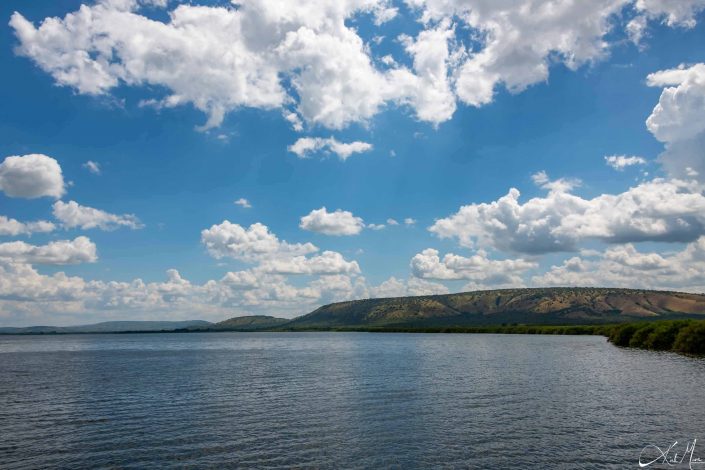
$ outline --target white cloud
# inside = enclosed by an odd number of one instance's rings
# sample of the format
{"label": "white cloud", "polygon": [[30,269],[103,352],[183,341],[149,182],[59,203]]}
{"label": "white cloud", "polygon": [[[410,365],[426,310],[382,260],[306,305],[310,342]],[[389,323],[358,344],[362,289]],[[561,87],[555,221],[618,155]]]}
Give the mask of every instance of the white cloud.
{"label": "white cloud", "polygon": [[418,278],[410,278],[407,282],[407,295],[413,296],[430,295],[437,295],[449,293],[449,289],[445,285]]}
{"label": "white cloud", "polygon": [[[60,273],[49,275],[40,274],[31,264],[70,264],[97,260],[95,245],[84,237],[37,246],[16,242],[0,244],[0,309],[5,319],[12,318],[24,323],[28,315],[55,324],[54,317],[71,318],[70,323],[85,321],[87,312],[91,312],[90,321],[99,320],[93,315],[103,315],[109,320],[118,315],[128,318],[192,318],[194,311],[202,318],[218,319],[239,314],[270,314],[275,310],[278,316],[294,316],[311,311],[323,303],[367,297],[367,288],[356,261],[347,261],[339,252],[327,251],[314,255],[318,250],[313,244],[291,244],[280,240],[262,224],[254,224],[247,228],[225,221],[202,232],[202,242],[215,258],[230,257],[253,264],[250,269],[228,272],[221,278],[194,285],[174,269],[169,269],[165,282],[145,282],[138,278],[128,282],[110,281],[90,281]],[[315,276],[312,280],[296,287],[288,282],[289,275]]]}
{"label": "white cloud", "polygon": [[360,274],[359,264],[355,261],[347,262],[340,253],[329,251],[324,251],[321,255],[311,256],[312,257],[298,256],[287,258],[272,258],[263,262],[259,267],[263,271],[276,274],[306,274],[310,275],[319,274]]}
{"label": "white cloud", "polygon": [[635,45],[640,46],[642,40],[646,34],[648,23],[646,15],[639,15],[630,20],[627,24],[626,29],[628,35],[631,40]]}
{"label": "white cloud", "polygon": [[66,203],[62,201],[56,201],[53,206],[53,214],[56,219],[60,221],[63,227],[68,228],[76,228],[87,229],[98,228],[102,230],[114,230],[120,227],[127,227],[133,229],[139,229],[143,227],[139,220],[135,215],[130,214],[116,215],[97,209],[80,205],[74,201],[70,201]]}
{"label": "white cloud", "polygon": [[65,187],[61,167],[55,159],[42,154],[30,154],[22,156],[8,156],[0,165],[0,188],[7,196],[32,199],[45,196],[59,198],[65,193]]}
{"label": "white cloud", "polygon": [[87,263],[91,263],[97,261],[96,246],[86,237],[80,236],[72,240],[63,240],[51,242],[46,245],[33,245],[20,241],[0,243],[0,260],[31,264],[42,264],[57,265]]}
{"label": "white cloud", "polygon": [[473,106],[481,106],[492,101],[495,89],[501,83],[512,93],[520,92],[529,86],[547,80],[551,61],[560,61],[572,69],[577,69],[580,65],[602,59],[608,54],[608,43],[605,38],[612,28],[612,18],[619,14],[628,1],[612,0],[599,0],[586,3],[564,0],[547,3],[541,0],[534,0],[503,2],[489,1],[469,2],[462,0],[407,0],[408,3],[420,9],[425,20],[455,17],[471,28],[481,40],[481,46],[466,51],[466,56],[456,70],[456,92],[461,101]]}
{"label": "white cloud", "polygon": [[415,225],[417,221],[414,219],[409,217],[404,219],[404,224],[408,226]]}
{"label": "white cloud", "polygon": [[369,294],[371,298],[378,298],[401,297],[407,295],[407,287],[405,282],[394,277],[390,277],[390,278],[378,285],[371,288]]}
{"label": "white cloud", "polygon": [[304,127],[300,117],[296,113],[288,111],[284,111],[284,118],[290,123],[292,127],[295,131],[299,132],[303,131]]}
{"label": "white cloud", "polygon": [[366,227],[372,230],[377,231],[385,229],[386,226],[383,224],[368,224]]}
{"label": "white cloud", "polygon": [[689,28],[695,26],[696,22],[695,18],[697,14],[705,8],[705,0],[637,0],[635,6],[637,10],[643,12],[651,18],[656,19],[663,18],[665,23],[670,26],[679,26]]}
{"label": "white cloud", "polygon": [[445,294],[449,293],[448,288],[442,284],[417,278],[410,278],[406,281],[398,279],[395,277],[391,277],[379,285],[369,287],[368,294],[370,298],[388,298],[393,297],[416,296]]}
{"label": "white cloud", "polygon": [[705,161],[702,157],[702,150],[705,146],[705,64],[700,63],[688,67],[683,66],[650,74],[647,78],[648,85],[655,87],[664,87],[659,100],[646,122],[648,130],[659,140],[664,143],[666,148],[659,158],[665,169],[674,177],[687,178],[697,174],[701,182],[705,181]]}
{"label": "white cloud", "polygon": [[[529,0],[518,1],[406,0],[414,19],[422,26],[416,37],[403,37],[404,53],[411,61],[411,69],[383,56],[377,58],[350,22],[361,15],[371,15],[376,26],[392,19],[401,11],[388,0],[259,0],[216,6],[181,4],[169,11],[167,21],[152,20],[140,12],[140,2],[111,0],[83,6],[61,18],[47,18],[36,26],[16,12],[9,22],[19,42],[16,53],[30,58],[59,84],[84,94],[103,95],[122,85],[166,91],[166,96],[152,96],[142,101],[158,107],[175,107],[190,104],[208,115],[204,129],[219,126],[227,113],[243,107],[280,110],[298,132],[306,123],[339,130],[353,123],[366,123],[388,105],[409,106],[418,119],[436,124],[452,118],[458,100],[475,107],[490,103],[499,85],[514,93],[547,80],[551,63],[560,62],[573,69],[605,58],[610,50],[610,35],[623,15],[632,16],[626,28],[633,39],[641,40],[648,20],[664,19],[670,26],[693,26],[696,13],[703,9],[703,0],[595,0],[590,2]],[[636,7],[636,18],[630,7]]]}
{"label": "white cloud", "polygon": [[47,233],[52,231],[55,229],[55,225],[50,222],[41,220],[33,222],[22,222],[0,215],[0,236],[6,236],[29,235],[33,233]]}
{"label": "white cloud", "polygon": [[494,287],[503,286],[522,287],[524,283],[522,276],[528,270],[538,268],[538,263],[521,259],[514,259],[494,260],[489,258],[486,252],[479,250],[469,257],[448,253],[441,259],[437,250],[429,248],[417,254],[412,258],[410,265],[413,275],[422,279],[445,280],[470,280],[477,286],[490,286]]}
{"label": "white cloud", "polygon": [[610,156],[605,156],[605,161],[607,165],[618,171],[622,171],[626,168],[630,166],[639,165],[644,165],[647,163],[645,159],[641,157],[635,156],[615,155]]}
{"label": "white cloud", "polygon": [[386,221],[387,225],[394,226],[398,226],[399,224],[400,223],[396,220],[392,218],[388,218]]}
{"label": "white cloud", "polygon": [[327,153],[331,152],[337,155],[339,159],[344,161],[353,154],[366,152],[372,150],[372,145],[368,143],[360,141],[356,141],[348,143],[341,143],[332,137],[328,138],[321,138],[301,137],[293,144],[288,147],[289,151],[295,154],[300,158],[307,158],[316,153],[321,152]]}
{"label": "white cloud", "polygon": [[128,282],[108,281],[90,281],[77,277],[69,277],[62,273],[43,275],[28,264],[0,260],[0,310],[5,318],[14,318],[25,323],[30,315],[35,321],[56,323],[56,317],[71,317],[70,323],[97,321],[101,318],[163,319],[166,315],[173,319],[191,319],[196,311],[199,317],[215,320],[246,314],[271,314],[274,309],[277,316],[289,317],[306,313],[325,303],[366,297],[367,289],[361,277],[342,274],[322,275],[300,288],[288,283],[286,276],[255,270],[228,272],[222,278],[195,285],[174,269],[169,269],[165,282],[145,282],[139,278]]}
{"label": "white cloud", "polygon": [[335,236],[356,235],[360,233],[365,226],[363,219],[359,217],[354,216],[351,212],[338,209],[333,212],[328,212],[326,208],[322,208],[311,211],[308,215],[301,217],[299,226],[304,230]]}
{"label": "white cloud", "polygon": [[542,170],[532,175],[531,178],[536,185],[551,192],[568,192],[577,187],[582,186],[582,181],[574,178],[562,178],[555,180],[551,180],[545,170]]}
{"label": "white cloud", "polygon": [[361,0],[342,3],[336,0],[301,2],[279,1],[253,1],[243,5],[214,7],[182,4],[173,9],[167,22],[152,20],[140,14],[136,1],[118,7],[114,2],[101,2],[92,6],[84,6],[62,18],[45,19],[37,28],[17,12],[12,17],[10,23],[20,41],[17,52],[31,58],[60,84],[71,87],[84,94],[105,94],[122,83],[133,86],[152,85],[164,87],[170,94],[157,102],[163,107],[172,107],[189,103],[208,115],[207,128],[218,126],[227,112],[244,106],[267,109],[281,108],[293,99],[280,82],[286,78],[296,91],[298,114],[306,121],[340,129],[351,122],[363,121],[376,114],[383,103],[396,97],[392,81],[393,71],[382,73],[374,68],[363,42],[354,30],[344,25],[346,20],[357,14],[367,12],[375,14],[379,21],[391,19],[395,10],[387,6],[387,1]]}
{"label": "white cloud", "polygon": [[226,257],[252,262],[266,258],[279,257],[287,258],[309,254],[319,250],[312,243],[298,244],[292,244],[279,240],[274,234],[269,231],[268,227],[260,223],[251,224],[248,229],[225,220],[221,223],[201,232],[201,240],[211,255],[218,259]]}
{"label": "white cloud", "polygon": [[687,245],[682,251],[669,253],[640,252],[631,244],[613,247],[598,255],[596,259],[587,259],[576,256],[566,260],[561,264],[552,266],[546,273],[532,277],[533,285],[558,286],[607,286],[673,290],[697,292],[705,292],[705,236]]}
{"label": "white cloud", "polygon": [[448,73],[448,68],[453,61],[447,43],[454,38],[455,32],[449,19],[444,19],[435,29],[428,29],[420,32],[416,39],[406,36],[402,36],[402,41],[408,54],[413,58],[413,68],[417,75],[407,76],[407,80],[400,82],[398,86],[410,88],[404,94],[408,96],[408,101],[416,111],[417,116],[420,120],[435,123],[439,123],[449,120],[455,112],[456,106],[456,101]]}
{"label": "white cloud", "polygon": [[701,119],[705,109],[705,64],[701,63],[688,67],[682,66],[678,68],[665,70],[647,75],[647,85],[654,87],[665,87],[662,93],[658,103],[646,121],[648,129],[661,141],[667,143],[694,138],[705,130],[705,122]]}
{"label": "white cloud", "polygon": [[90,160],[85,162],[82,166],[86,169],[91,173],[98,175],[100,175],[102,171],[99,163]]}
{"label": "white cloud", "polygon": [[[520,192],[513,188],[504,196],[490,203],[471,204],[461,207],[458,212],[448,217],[437,220],[428,230],[442,238],[456,238],[463,247],[491,247],[505,252],[535,254],[577,250],[579,241],[594,239],[610,243],[621,243],[643,241],[685,242],[694,240],[705,232],[705,199],[698,185],[682,181],[656,179],[638,185],[620,194],[603,194],[592,199],[584,199],[564,190],[551,190],[547,196],[534,198],[522,204],[519,200]],[[552,186],[550,181],[543,186]]]}
{"label": "white cloud", "polygon": [[0,302],[1,310],[9,311],[14,310],[20,313],[31,313],[36,315],[43,311],[59,312],[70,309],[77,310],[83,308],[83,305],[68,305],[69,302],[73,302],[80,297],[86,286],[85,281],[78,277],[68,277],[62,272],[49,276],[39,274],[34,268],[27,264],[15,262],[9,262],[5,261],[0,262]]}
{"label": "white cloud", "polygon": [[541,186],[549,182],[550,180],[545,170],[541,170],[531,176],[532,180],[537,186]]}
{"label": "white cloud", "polygon": [[[295,256],[285,250],[268,251],[269,255],[259,254],[244,257],[257,265],[250,269],[226,273],[221,279],[210,280],[202,284],[193,284],[173,269],[167,271],[167,281],[146,283],[139,278],[129,282],[86,281],[78,277],[70,278],[61,273],[50,276],[40,274],[26,262],[35,261],[58,263],[78,261],[78,258],[51,256],[23,246],[13,246],[0,249],[11,252],[12,256],[0,256],[0,311],[20,317],[27,314],[48,318],[54,314],[80,316],[90,312],[108,315],[123,315],[129,318],[158,318],[168,314],[172,318],[191,318],[196,311],[200,317],[218,319],[239,314],[270,314],[275,309],[278,316],[293,316],[311,311],[323,303],[366,297],[367,289],[356,262],[346,260],[338,253],[327,251],[313,257]],[[298,287],[288,283],[288,275],[317,276],[308,283]]]}
{"label": "white cloud", "polygon": [[238,205],[244,208],[250,208],[252,207],[250,202],[245,198],[239,198],[238,200],[234,201],[234,204]]}

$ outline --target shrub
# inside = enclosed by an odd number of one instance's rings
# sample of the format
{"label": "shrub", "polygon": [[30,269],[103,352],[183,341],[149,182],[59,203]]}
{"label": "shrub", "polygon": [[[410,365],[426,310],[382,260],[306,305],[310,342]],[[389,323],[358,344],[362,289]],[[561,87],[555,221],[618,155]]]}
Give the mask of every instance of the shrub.
{"label": "shrub", "polygon": [[655,328],[653,324],[646,324],[639,327],[634,333],[631,337],[629,341],[629,347],[642,348],[647,348],[646,343],[648,338]]}
{"label": "shrub", "polygon": [[688,325],[688,321],[675,321],[671,322],[665,322],[656,326],[646,339],[645,346],[647,349],[660,350],[672,350],[677,335],[680,329]]}
{"label": "shrub", "polygon": [[675,351],[687,354],[705,354],[705,321],[700,321],[696,322],[693,322],[681,329],[678,333],[673,344],[673,348]]}
{"label": "shrub", "polygon": [[609,341],[618,346],[629,346],[630,341],[632,336],[636,331],[638,327],[633,324],[623,324],[615,327],[610,334]]}

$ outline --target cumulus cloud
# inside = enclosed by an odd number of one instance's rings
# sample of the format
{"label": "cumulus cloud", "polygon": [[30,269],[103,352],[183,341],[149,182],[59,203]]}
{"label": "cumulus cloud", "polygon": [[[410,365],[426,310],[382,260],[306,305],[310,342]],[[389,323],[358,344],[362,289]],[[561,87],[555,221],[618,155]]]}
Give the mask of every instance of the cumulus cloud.
{"label": "cumulus cloud", "polygon": [[56,219],[60,221],[63,227],[68,228],[76,228],[87,229],[98,228],[102,230],[114,230],[120,227],[127,227],[133,229],[139,229],[143,227],[138,218],[134,215],[130,214],[116,215],[97,209],[80,205],[74,201],[70,201],[66,203],[62,201],[58,201],[53,204],[53,214]]}
{"label": "cumulus cloud", "polygon": [[647,76],[647,85],[654,87],[665,87],[662,93],[658,103],[646,121],[648,129],[662,142],[671,142],[693,138],[705,130],[705,123],[701,120],[705,107],[705,64],[700,63],[688,67],[684,66],[652,73]]}
{"label": "cumulus cloud", "polygon": [[592,257],[580,256],[571,257],[560,264],[552,266],[547,272],[533,277],[531,282],[535,285],[550,286],[607,286],[658,289],[685,290],[695,292],[705,292],[705,237],[701,237],[687,245],[683,250],[669,253],[641,252],[631,244],[612,247],[601,253],[594,254]]}
{"label": "cumulus cloud", "polygon": [[400,13],[388,0],[255,0],[240,4],[201,5],[181,4],[169,11],[167,21],[152,20],[139,11],[143,2],[121,0],[85,5],[61,18],[46,18],[36,26],[19,13],[12,14],[10,24],[18,40],[17,53],[30,58],[59,84],[88,95],[103,95],[122,85],[167,91],[144,100],[160,108],[190,104],[208,115],[202,130],[220,125],[227,113],[242,107],[279,109],[296,130],[303,130],[303,122],[334,129],[369,120],[388,105],[408,106],[418,119],[436,124],[452,118],[458,100],[474,107],[490,103],[499,85],[514,93],[547,79],[552,62],[561,62],[573,70],[608,56],[610,35],[622,14],[634,16],[628,27],[629,35],[642,37],[648,22],[662,20],[669,26],[692,26],[704,0],[596,0],[591,2],[530,0],[505,2],[453,0],[406,0],[412,16],[421,26],[417,36],[400,38],[411,67],[403,66],[387,56],[377,57],[349,21],[369,14],[377,27]]}
{"label": "cumulus cloud", "polygon": [[449,293],[449,289],[445,285],[430,281],[413,277],[406,280],[401,280],[393,276],[376,286],[369,286],[367,295],[371,298],[383,298],[412,296],[435,295],[445,294]]}
{"label": "cumulus cloud", "polygon": [[683,66],[673,69],[664,70],[650,74],[647,78],[647,85],[655,87],[664,87],[659,100],[646,122],[647,128],[657,139],[665,144],[665,152],[658,158],[671,176],[682,178],[695,176],[705,182],[705,160],[702,156],[702,148],[705,148],[705,64],[701,63],[690,66]]}
{"label": "cumulus cloud", "polygon": [[522,275],[527,271],[538,267],[538,263],[521,259],[510,259],[498,260],[490,259],[485,251],[479,250],[469,257],[448,253],[441,259],[437,250],[429,248],[417,254],[412,258],[410,265],[413,275],[422,279],[445,280],[465,280],[472,281],[477,286],[505,286],[520,287],[524,285]]}
{"label": "cumulus cloud", "polygon": [[585,199],[569,192],[569,186],[544,183],[545,187],[554,187],[547,196],[534,198],[523,203],[519,202],[520,192],[513,188],[504,196],[490,203],[469,204],[460,208],[458,212],[448,217],[437,220],[428,230],[442,238],[456,238],[463,247],[491,247],[505,252],[535,254],[577,250],[580,241],[594,239],[609,243],[622,243],[644,241],[685,242],[694,240],[705,233],[705,199],[698,184],[676,180],[656,179],[638,185],[620,194],[603,194],[591,199]]}
{"label": "cumulus cloud", "polygon": [[344,161],[355,153],[361,153],[369,151],[373,148],[371,144],[360,141],[356,141],[348,143],[341,143],[334,138],[302,137],[293,144],[288,147],[289,151],[295,154],[300,158],[307,158],[319,152],[330,153],[336,154],[340,160]]}
{"label": "cumulus cloud", "polygon": [[91,263],[97,260],[96,246],[91,240],[84,236],[80,236],[72,240],[63,240],[51,242],[45,245],[33,245],[20,241],[0,243],[0,259],[6,262],[10,261],[29,264],[63,265],[68,264]]}
{"label": "cumulus cloud", "polygon": [[[0,244],[0,310],[7,315],[21,315],[30,313],[34,315],[69,314],[79,317],[86,312],[119,313],[135,319],[168,314],[173,318],[191,318],[194,311],[207,318],[221,318],[237,314],[270,313],[275,309],[278,315],[290,316],[306,313],[323,303],[367,297],[368,289],[357,262],[346,260],[340,253],[328,251],[317,254],[318,249],[312,244],[291,244],[280,240],[262,224],[254,224],[247,228],[225,221],[202,232],[202,242],[215,258],[231,257],[253,265],[249,269],[228,272],[219,279],[209,280],[202,284],[195,284],[186,279],[175,269],[168,270],[166,282],[145,282],[139,278],[128,282],[108,281],[90,281],[60,273],[49,275],[40,274],[31,264],[65,264],[96,261],[95,246],[85,237],[38,246],[17,242]],[[289,283],[289,275],[314,276],[310,281],[293,285]]]}
{"label": "cumulus cloud", "polygon": [[[413,68],[416,75],[406,75],[407,80],[400,82],[399,86],[409,88],[405,95],[409,96],[408,101],[416,111],[416,115],[420,120],[439,123],[450,119],[456,110],[456,99],[452,90],[452,86],[448,72],[449,67],[457,58],[452,57],[448,42],[454,39],[455,32],[450,20],[445,18],[437,27],[421,31],[415,39],[408,36],[401,36],[402,42],[407,52],[413,59]],[[453,54],[461,54],[460,50],[456,49]]]}
{"label": "cumulus cloud", "polygon": [[404,219],[404,224],[408,226],[411,226],[416,224],[417,220],[409,217]]}
{"label": "cumulus cloud", "polygon": [[45,196],[59,198],[65,193],[65,187],[61,167],[55,159],[42,154],[30,154],[22,156],[8,156],[0,165],[0,188],[8,197],[33,199]]}
{"label": "cumulus cloud", "polygon": [[626,168],[630,166],[639,165],[644,165],[647,163],[645,159],[641,157],[635,156],[615,155],[610,156],[605,156],[605,161],[607,165],[618,171],[622,171]]}
{"label": "cumulus cloud", "polygon": [[[346,260],[339,252],[327,251],[318,254],[318,248],[311,243],[293,244],[278,239],[264,224],[256,223],[247,228],[225,221],[202,232],[201,240],[211,255],[217,258],[228,257],[253,264],[249,270],[228,273],[220,282],[210,282],[206,285],[214,289],[219,303],[226,305],[245,305],[256,308],[266,305],[290,309],[311,308],[318,302],[342,300],[364,295],[366,290],[358,262]],[[317,276],[307,285],[298,288],[287,283],[288,275],[298,275]]]}
{"label": "cumulus cloud", "polygon": [[14,262],[0,258],[0,304],[5,312],[17,311],[38,314],[44,309],[53,313],[70,309],[77,310],[84,307],[74,302],[79,299],[86,286],[86,282],[81,277],[69,277],[61,272],[49,276],[40,274],[36,269],[25,263]]}
{"label": "cumulus cloud", "polygon": [[360,233],[365,226],[363,219],[359,217],[354,216],[351,212],[338,209],[333,212],[328,212],[326,208],[322,208],[311,211],[308,215],[301,217],[299,226],[304,230],[335,236],[356,235]]}
{"label": "cumulus cloud", "polygon": [[360,274],[360,269],[358,263],[354,261],[347,262],[340,253],[330,251],[324,251],[321,255],[311,256],[312,257],[298,256],[287,258],[274,258],[266,260],[258,267],[267,273],[284,274],[305,274],[309,275],[324,274]]}
{"label": "cumulus cloud", "polygon": [[548,3],[538,0],[529,0],[522,2],[468,2],[461,0],[409,0],[410,4],[419,7],[425,20],[436,20],[452,17],[460,18],[464,26],[471,28],[484,38],[482,48],[466,50],[466,57],[455,71],[457,95],[464,103],[474,106],[481,106],[492,101],[496,87],[501,84],[511,92],[520,92],[535,83],[545,81],[548,76],[550,60],[560,60],[573,70],[583,64],[602,59],[607,53],[608,44],[604,37],[612,28],[611,18],[620,12],[628,2],[616,0],[602,0],[586,3],[565,0]]}
{"label": "cumulus cloud", "polygon": [[21,222],[15,219],[0,215],[0,236],[7,236],[30,235],[33,233],[47,233],[52,231],[55,229],[55,225],[50,222],[41,220],[32,222]]}
{"label": "cumulus cloud", "polygon": [[317,247],[310,243],[299,243],[291,244],[285,241],[280,241],[277,236],[269,231],[268,227],[260,223],[255,223],[246,228],[226,220],[219,224],[215,225],[201,232],[201,241],[212,256],[218,259],[225,257],[251,262],[255,262],[264,259],[277,257],[288,258],[310,254],[319,251]]}
{"label": "cumulus cloud", "polygon": [[90,321],[96,321],[96,315],[103,315],[108,319],[118,315],[124,318],[144,319],[149,318],[192,318],[195,311],[202,318],[219,319],[240,314],[271,314],[274,308],[279,316],[291,316],[307,313],[323,303],[367,297],[367,287],[360,276],[343,274],[321,275],[307,284],[298,287],[288,283],[286,275],[267,273],[259,269],[229,272],[222,277],[199,284],[187,280],[175,269],[167,270],[165,281],[146,282],[138,278],[127,282],[86,280],[80,277],[70,277],[63,273],[44,275],[28,264],[0,258],[0,310],[5,318],[17,318],[19,322],[27,315],[53,322],[57,316],[72,318],[71,322],[86,321],[86,312],[91,312]]}
{"label": "cumulus cloud", "polygon": [[140,14],[138,2],[101,2],[92,6],[84,6],[62,18],[45,19],[37,28],[17,12],[12,17],[10,23],[19,41],[18,53],[29,57],[59,83],[85,94],[105,94],[122,83],[133,86],[156,85],[169,90],[169,96],[156,100],[160,106],[171,107],[189,103],[209,116],[204,128],[219,126],[226,112],[242,107],[269,109],[283,107],[293,99],[282,84],[284,78],[290,83],[297,97],[297,114],[307,121],[336,129],[373,116],[384,102],[397,98],[391,81],[395,71],[381,72],[373,66],[364,43],[355,30],[345,25],[345,20],[361,13],[371,13],[381,20],[391,18],[392,11],[386,1],[364,0],[345,2],[322,0],[305,2],[255,1],[236,6],[179,5],[171,11],[167,22],[152,20]]}

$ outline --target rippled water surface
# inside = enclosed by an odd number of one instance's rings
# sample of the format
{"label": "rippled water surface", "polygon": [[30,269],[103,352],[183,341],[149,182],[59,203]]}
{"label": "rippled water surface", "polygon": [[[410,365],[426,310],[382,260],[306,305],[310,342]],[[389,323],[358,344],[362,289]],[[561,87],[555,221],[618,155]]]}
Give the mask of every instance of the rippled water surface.
{"label": "rippled water surface", "polygon": [[162,467],[469,468],[636,468],[640,450],[646,445],[705,438],[705,360],[613,347],[603,337],[443,334],[313,333],[217,333],[201,334],[88,335],[0,337],[0,468],[93,467],[144,468]]}

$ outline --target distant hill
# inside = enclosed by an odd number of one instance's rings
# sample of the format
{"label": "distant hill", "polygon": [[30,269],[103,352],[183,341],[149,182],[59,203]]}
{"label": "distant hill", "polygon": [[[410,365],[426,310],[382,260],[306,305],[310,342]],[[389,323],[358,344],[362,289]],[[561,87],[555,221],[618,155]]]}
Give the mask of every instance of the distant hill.
{"label": "distant hill", "polygon": [[454,327],[495,326],[505,324],[561,325],[581,325],[626,322],[637,320],[655,320],[699,317],[705,319],[705,295],[663,291],[607,288],[534,288],[493,290],[441,295],[359,300],[335,303],[323,306],[310,313],[291,320],[264,315],[236,317],[217,323],[202,321],[162,322],[148,321],[119,321],[69,327],[39,326],[23,328],[0,328],[0,334],[83,333],[107,333],[157,331],[277,331],[319,329],[337,329]]}
{"label": "distant hill", "polygon": [[167,330],[185,329],[195,327],[204,328],[213,324],[202,320],[190,320],[188,321],[112,321],[93,324],[64,327],[50,326],[37,326],[21,328],[0,328],[0,333],[22,334],[41,333],[99,333],[160,331]]}
{"label": "distant hill", "polygon": [[446,326],[497,325],[505,323],[550,324],[582,324],[629,321],[640,319],[674,318],[692,315],[705,315],[705,295],[661,291],[603,288],[538,288],[534,289],[508,289],[472,292],[442,295],[359,300],[329,304],[284,325],[286,329],[404,326]]}
{"label": "distant hill", "polygon": [[215,330],[248,331],[274,328],[285,324],[291,320],[287,319],[279,318],[276,317],[260,315],[253,316],[248,316],[236,317],[220,322],[214,324],[207,327],[208,330]]}

